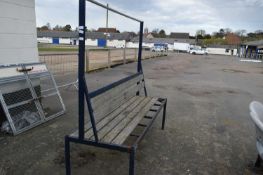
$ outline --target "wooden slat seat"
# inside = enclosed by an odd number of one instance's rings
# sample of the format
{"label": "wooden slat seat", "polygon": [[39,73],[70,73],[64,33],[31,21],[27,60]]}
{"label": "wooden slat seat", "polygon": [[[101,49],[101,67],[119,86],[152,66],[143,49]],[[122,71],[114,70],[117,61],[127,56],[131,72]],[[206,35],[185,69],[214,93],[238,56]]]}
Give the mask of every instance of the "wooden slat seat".
{"label": "wooden slat seat", "polygon": [[[103,118],[96,123],[99,138],[101,142],[117,144],[121,144],[125,141],[147,113],[152,109],[156,109],[160,103],[157,98],[148,97],[142,96],[134,96],[121,105],[108,115]],[[85,132],[85,139],[94,140],[93,131],[91,125],[87,125]],[[73,135],[77,135],[79,133],[75,132]]]}
{"label": "wooden slat seat", "polygon": [[164,130],[167,99],[163,98],[148,97],[146,89],[143,74],[140,72],[103,87],[93,92],[89,93],[87,87],[85,93],[88,109],[89,120],[84,126],[84,121],[79,120],[79,128],[76,132],[65,138],[66,157],[68,165],[70,160],[69,149],[69,142],[73,141],[73,142],[96,146],[98,147],[127,152],[130,154],[130,168],[131,172],[130,175],[134,175],[133,170],[134,159],[136,150],[139,143],[147,133],[160,112],[162,109],[163,115],[161,128]]}

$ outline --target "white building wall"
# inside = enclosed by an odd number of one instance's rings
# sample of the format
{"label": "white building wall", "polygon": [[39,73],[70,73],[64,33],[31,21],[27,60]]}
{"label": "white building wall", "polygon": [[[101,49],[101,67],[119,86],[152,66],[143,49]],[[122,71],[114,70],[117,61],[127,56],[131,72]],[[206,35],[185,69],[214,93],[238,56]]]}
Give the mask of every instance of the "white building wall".
{"label": "white building wall", "polygon": [[223,55],[231,55],[231,53],[232,55],[231,50],[233,50],[233,55],[237,55],[237,49],[229,49],[229,50],[227,53],[226,50],[228,49],[224,48],[208,48],[206,49],[208,53],[208,54],[212,54]]}
{"label": "white building wall", "polygon": [[129,42],[127,42],[126,45],[127,48],[139,48],[139,43]]}
{"label": "white building wall", "polygon": [[144,43],[143,41],[142,45],[143,47],[147,47],[150,48],[154,47],[154,43]]}
{"label": "white building wall", "polygon": [[37,40],[36,27],[35,4],[35,0],[21,0],[17,1],[11,0],[1,0],[0,3],[0,64],[12,64],[32,62],[36,62],[39,60],[38,57]]}
{"label": "white building wall", "polygon": [[125,46],[125,42],[127,41],[123,40],[107,40],[107,46],[110,47],[124,48]]}
{"label": "white building wall", "polygon": [[85,45],[92,46],[97,46],[98,44],[98,40],[96,39],[86,39],[85,44]]}
{"label": "white building wall", "polygon": [[71,44],[71,39],[69,38],[59,38],[59,44]]}
{"label": "white building wall", "polygon": [[169,51],[173,51],[174,49],[174,44],[168,44],[168,49]]}
{"label": "white building wall", "polygon": [[37,38],[37,42],[40,43],[47,43],[45,44],[49,43],[52,43],[52,38],[48,37],[44,37],[40,38],[41,37]]}

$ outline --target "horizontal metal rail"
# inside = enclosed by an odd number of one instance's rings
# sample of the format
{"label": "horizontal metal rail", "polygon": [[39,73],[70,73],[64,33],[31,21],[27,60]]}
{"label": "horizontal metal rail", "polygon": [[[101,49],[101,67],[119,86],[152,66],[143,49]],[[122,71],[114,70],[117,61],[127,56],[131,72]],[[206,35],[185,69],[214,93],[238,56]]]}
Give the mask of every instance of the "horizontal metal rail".
{"label": "horizontal metal rail", "polygon": [[109,7],[108,6],[93,0],[87,0],[87,1],[97,5],[103,8],[108,9],[108,10],[118,14],[125,17],[138,22],[144,22],[140,20],[125,14]]}
{"label": "horizontal metal rail", "polygon": [[67,139],[71,142],[83,144],[89,145],[93,146],[98,147],[109,149],[123,152],[127,152],[129,153],[131,149],[131,147],[130,146],[120,145],[112,144],[101,142],[91,141],[93,140],[80,139],[77,137],[70,136],[66,136]]}
{"label": "horizontal metal rail", "polygon": [[132,79],[142,74],[141,72],[134,74],[128,77],[122,79],[118,81],[108,85],[92,92],[88,94],[90,98],[93,98],[107,91],[108,90],[113,88],[119,85]]}
{"label": "horizontal metal rail", "polygon": [[137,148],[137,146],[141,141],[144,137],[149,129],[152,125],[155,120],[162,109],[165,110],[164,107],[165,109],[165,104],[167,103],[167,99],[158,99],[162,101],[160,106],[157,111],[156,111],[154,116],[152,118],[149,124],[148,124],[140,135],[135,142],[133,146],[136,146]]}

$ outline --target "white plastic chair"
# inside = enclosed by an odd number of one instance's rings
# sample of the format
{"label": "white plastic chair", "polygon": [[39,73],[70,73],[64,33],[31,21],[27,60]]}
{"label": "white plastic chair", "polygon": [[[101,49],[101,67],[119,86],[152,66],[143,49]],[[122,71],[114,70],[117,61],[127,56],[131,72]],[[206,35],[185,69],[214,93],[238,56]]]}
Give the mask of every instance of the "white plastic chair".
{"label": "white plastic chair", "polygon": [[263,156],[263,104],[259,102],[255,101],[254,101],[250,103],[250,115],[255,125],[256,131],[256,145],[258,153],[258,157],[256,162],[255,165],[257,167],[259,167],[261,163]]}

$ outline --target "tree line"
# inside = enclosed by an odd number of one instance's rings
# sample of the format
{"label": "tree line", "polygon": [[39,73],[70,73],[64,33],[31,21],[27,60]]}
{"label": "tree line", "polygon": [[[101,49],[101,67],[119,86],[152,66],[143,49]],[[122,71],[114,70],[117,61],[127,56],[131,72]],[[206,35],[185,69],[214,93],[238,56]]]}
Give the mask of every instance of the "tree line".
{"label": "tree line", "polygon": [[[248,32],[244,29],[242,29],[234,31],[232,29],[228,28],[222,28],[217,31],[211,33],[213,34],[211,34],[207,33],[204,29],[201,29],[197,30],[195,36],[190,36],[189,35],[190,39],[202,40],[204,44],[214,44],[212,43],[221,44],[226,44],[226,42],[225,37],[229,34],[234,34],[234,35],[239,37],[241,41],[242,42],[263,39],[263,30],[257,30],[254,32]],[[47,24],[37,28],[38,31],[52,31],[50,30],[56,31],[77,31],[77,27],[75,30],[73,29],[72,28],[70,24],[68,24],[64,26],[56,25],[56,26],[52,28],[49,22]],[[150,32],[154,37],[159,38],[166,38],[170,36],[166,34],[166,33],[164,29],[160,29],[156,28]],[[97,31],[94,29],[92,29],[88,31]],[[136,35],[134,32],[130,32],[133,33]]]}
{"label": "tree line", "polygon": [[47,23],[47,24],[40,27],[37,27],[37,30],[40,31],[52,31],[50,30],[57,31],[72,31],[72,28],[70,24],[68,24],[64,26],[56,25],[56,26],[52,28],[50,24],[51,23]]}

